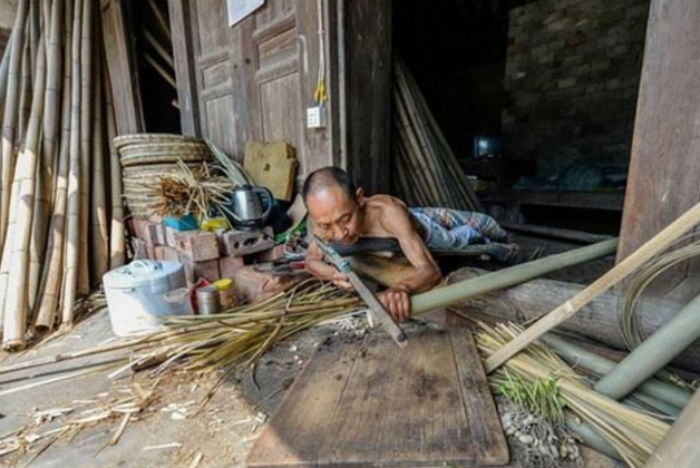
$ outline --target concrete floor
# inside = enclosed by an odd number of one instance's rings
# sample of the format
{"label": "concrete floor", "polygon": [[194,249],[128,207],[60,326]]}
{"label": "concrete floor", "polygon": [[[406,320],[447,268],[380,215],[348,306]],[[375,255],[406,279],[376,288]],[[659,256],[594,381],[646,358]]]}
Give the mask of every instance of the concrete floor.
{"label": "concrete floor", "polygon": [[[175,420],[172,412],[167,412],[168,405],[194,407],[216,382],[216,376],[203,376],[192,373],[170,376],[159,385],[161,395],[153,411],[128,424],[118,443],[112,447],[107,445],[118,427],[118,419],[82,430],[70,443],[56,442],[32,459],[33,453],[0,457],[0,466],[23,466],[28,461],[35,467],[188,467],[201,454],[200,467],[229,467],[244,466],[245,458],[267,415],[272,414],[297,374],[311,355],[316,346],[330,335],[348,333],[339,331],[338,326],[321,326],[302,333],[280,344],[261,359],[258,365],[254,382],[249,368],[227,379],[200,413]],[[25,390],[0,398],[0,435],[24,426],[36,411],[75,405],[76,400],[91,399],[114,386],[102,371],[74,379]],[[23,361],[88,348],[113,338],[106,311],[102,311],[81,322],[69,333],[38,345],[21,354],[0,356],[0,367]],[[46,374],[49,367],[0,375],[0,391],[18,385],[17,380],[24,376]],[[587,467],[607,467],[620,466],[607,458],[592,451],[583,449]],[[58,369],[74,369],[110,356],[51,364],[52,378]],[[146,387],[153,381],[140,374],[133,379]],[[120,383],[131,384],[132,380],[124,379]]]}

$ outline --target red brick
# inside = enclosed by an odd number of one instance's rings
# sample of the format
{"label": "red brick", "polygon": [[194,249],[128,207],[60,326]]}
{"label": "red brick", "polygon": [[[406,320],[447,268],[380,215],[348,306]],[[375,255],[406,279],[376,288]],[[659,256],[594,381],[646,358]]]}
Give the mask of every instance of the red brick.
{"label": "red brick", "polygon": [[144,259],[148,258],[148,254],[146,246],[146,243],[142,240],[136,237],[132,237],[131,240],[132,246],[134,253],[134,260]]}
{"label": "red brick", "polygon": [[218,259],[220,255],[218,240],[216,234],[202,231],[186,231],[179,234],[176,238],[178,251],[188,256],[189,259],[194,262],[200,262]]}
{"label": "red brick", "polygon": [[219,264],[218,260],[213,260],[198,262],[191,261],[187,255],[180,253],[179,255],[181,263],[183,263],[186,277],[188,284],[192,285],[200,278],[204,278],[211,282],[213,282],[220,279]]}
{"label": "red brick", "polygon": [[170,261],[179,262],[180,258],[178,253],[176,249],[166,246],[155,246],[155,254],[157,259],[163,261]]}
{"label": "red brick", "polygon": [[155,223],[156,234],[156,238],[157,240],[156,245],[167,245],[166,239],[165,236],[165,226],[161,223],[157,223],[156,225]]}
{"label": "red brick", "polygon": [[219,259],[219,271],[222,278],[229,278],[233,279],[235,276],[244,265],[242,257],[230,256],[224,256]]}
{"label": "red brick", "polygon": [[147,255],[147,258],[154,260],[156,260],[156,254],[155,250],[156,246],[150,243],[146,242],[145,243]]}

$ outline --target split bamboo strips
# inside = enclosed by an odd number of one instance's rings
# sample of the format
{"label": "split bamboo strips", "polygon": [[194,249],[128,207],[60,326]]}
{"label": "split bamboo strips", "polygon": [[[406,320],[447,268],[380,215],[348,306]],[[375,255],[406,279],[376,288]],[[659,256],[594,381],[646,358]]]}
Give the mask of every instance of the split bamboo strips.
{"label": "split bamboo strips", "polygon": [[2,107],[2,141],[0,145],[0,331],[3,349],[16,350],[23,348],[32,332],[52,330],[59,324],[71,326],[77,299],[86,295],[108,269],[124,262],[124,241],[121,181],[117,158],[109,140],[115,136],[111,92],[106,80],[102,43],[93,39],[100,33],[98,0],[20,0],[15,24],[8,48],[0,64],[0,103]]}
{"label": "split bamboo strips", "polygon": [[396,179],[398,194],[412,204],[427,206],[438,206],[469,210],[480,210],[479,203],[464,175],[455,156],[430,111],[415,82],[403,63],[397,59],[395,63],[393,94],[394,122],[394,137],[392,145],[394,164],[401,176]]}

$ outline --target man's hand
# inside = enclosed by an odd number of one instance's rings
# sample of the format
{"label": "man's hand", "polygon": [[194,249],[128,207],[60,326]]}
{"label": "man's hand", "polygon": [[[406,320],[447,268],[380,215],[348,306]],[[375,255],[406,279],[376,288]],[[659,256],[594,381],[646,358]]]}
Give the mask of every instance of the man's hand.
{"label": "man's hand", "polygon": [[337,271],[335,271],[331,277],[331,280],[334,285],[340,289],[348,291],[353,289],[352,283],[350,283],[345,275]]}
{"label": "man's hand", "polygon": [[405,287],[398,285],[386,290],[378,294],[377,297],[384,306],[395,321],[400,322],[407,320],[410,316],[410,297]]}

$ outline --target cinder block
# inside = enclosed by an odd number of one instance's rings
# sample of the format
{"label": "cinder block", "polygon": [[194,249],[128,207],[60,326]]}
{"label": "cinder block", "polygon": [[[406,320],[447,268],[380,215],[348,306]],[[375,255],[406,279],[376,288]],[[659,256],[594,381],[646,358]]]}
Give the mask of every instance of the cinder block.
{"label": "cinder block", "polygon": [[204,278],[211,282],[217,281],[221,276],[219,270],[219,263],[218,259],[198,262],[191,261],[187,255],[180,253],[179,256],[180,262],[183,263],[186,277],[188,284],[192,285],[200,278]]}
{"label": "cinder block", "polygon": [[220,258],[219,259],[219,271],[221,278],[229,278],[233,279],[238,272],[243,268],[244,262],[242,257],[230,256],[225,256]]}
{"label": "cinder block", "polygon": [[253,231],[242,231],[232,230],[224,233],[221,237],[221,247],[223,255],[232,256],[239,256],[246,255],[266,250],[274,247],[274,241],[269,232]]}
{"label": "cinder block", "polygon": [[170,261],[179,262],[180,260],[179,254],[177,250],[171,247],[165,246],[156,246],[155,251],[156,259],[163,261]]}
{"label": "cinder block", "polygon": [[185,231],[176,236],[176,247],[178,251],[188,256],[191,261],[196,262],[201,262],[218,259],[220,255],[219,243],[216,234],[202,231]]}

